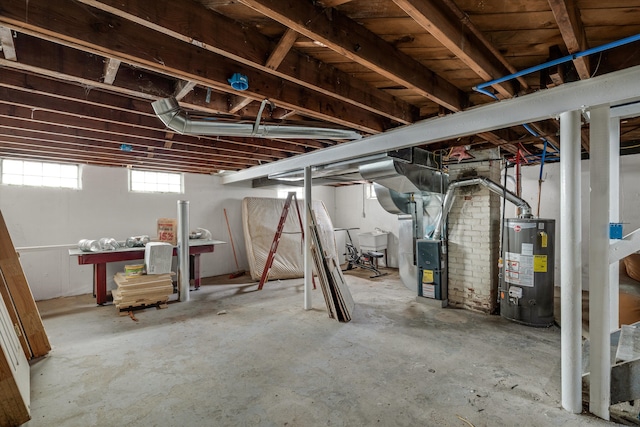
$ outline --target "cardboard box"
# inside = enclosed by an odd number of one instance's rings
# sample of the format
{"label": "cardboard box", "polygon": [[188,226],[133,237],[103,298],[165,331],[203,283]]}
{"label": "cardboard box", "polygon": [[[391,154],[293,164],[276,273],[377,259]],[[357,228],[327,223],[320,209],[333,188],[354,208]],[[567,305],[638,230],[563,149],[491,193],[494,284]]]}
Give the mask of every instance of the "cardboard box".
{"label": "cardboard box", "polygon": [[174,246],[178,245],[177,244],[177,220],[170,218],[159,218],[157,221],[157,229],[158,241],[163,242],[167,242]]}

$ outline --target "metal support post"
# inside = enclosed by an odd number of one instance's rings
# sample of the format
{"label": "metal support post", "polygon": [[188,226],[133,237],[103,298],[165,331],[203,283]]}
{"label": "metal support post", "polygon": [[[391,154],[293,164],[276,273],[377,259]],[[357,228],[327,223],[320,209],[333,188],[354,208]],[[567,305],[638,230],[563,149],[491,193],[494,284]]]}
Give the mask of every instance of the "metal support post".
{"label": "metal support post", "polygon": [[304,168],[304,203],[305,207],[304,224],[304,233],[305,237],[304,242],[304,310],[312,310],[312,283],[313,277],[312,266],[313,260],[311,254],[311,236],[309,220],[310,216],[309,210],[312,203],[312,198],[311,183],[312,179],[311,174],[311,167],[308,166]]}
{"label": "metal support post", "polygon": [[[610,143],[610,158],[609,162],[610,166],[610,204],[609,208],[610,212],[609,219],[611,223],[620,223],[620,122],[620,118],[611,118],[609,131],[610,135],[609,139]],[[619,262],[615,262],[609,265],[610,295],[610,331],[618,330],[619,316]]]}
{"label": "metal support post", "polygon": [[589,298],[590,358],[590,388],[589,409],[592,414],[609,421],[611,367],[610,360],[610,301],[609,278],[609,247],[610,161],[610,134],[609,130],[610,120],[610,110],[608,104],[591,108],[590,137],[590,214],[589,267]]}
{"label": "metal support post", "polygon": [[560,174],[561,196],[560,225],[561,233],[560,244],[562,257],[561,280],[561,349],[562,405],[565,410],[574,413],[580,413],[582,409],[581,382],[581,342],[582,326],[581,293],[582,289],[581,272],[581,190],[580,169],[581,131],[580,126],[581,116],[580,111],[575,110],[560,114]]}
{"label": "metal support post", "polygon": [[179,302],[184,302],[189,301],[190,280],[189,271],[189,214],[189,201],[178,200],[177,204],[178,210],[178,275]]}

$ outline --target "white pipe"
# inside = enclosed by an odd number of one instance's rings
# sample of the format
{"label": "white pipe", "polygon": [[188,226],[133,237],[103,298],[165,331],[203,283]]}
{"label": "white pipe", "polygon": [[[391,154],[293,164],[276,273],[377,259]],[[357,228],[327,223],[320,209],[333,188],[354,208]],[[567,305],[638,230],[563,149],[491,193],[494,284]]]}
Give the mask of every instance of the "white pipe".
{"label": "white pipe", "polygon": [[304,172],[304,213],[304,237],[305,235],[304,244],[304,310],[312,310],[312,285],[313,279],[311,250],[310,220],[309,222],[310,214],[309,210],[312,203],[311,180],[312,182],[311,171],[311,167],[305,167]]}
{"label": "white pipe", "polygon": [[589,409],[591,413],[605,420],[609,418],[611,370],[610,357],[610,327],[609,256],[609,192],[610,162],[609,133],[610,117],[608,104],[591,108],[590,139],[590,205],[589,260],[589,286],[590,370],[590,386]]}
{"label": "white pipe", "polygon": [[189,271],[189,201],[180,200],[177,202],[178,212],[178,276],[179,302],[185,302],[189,301],[190,280]]}
{"label": "white pipe", "polygon": [[[620,118],[611,118],[610,123],[609,135],[610,147],[610,192],[609,221],[612,223],[620,223]],[[618,330],[619,324],[619,262],[615,262],[609,265],[610,303],[610,331]]]}
{"label": "white pipe", "polygon": [[[260,116],[256,120],[256,124],[232,123],[220,121],[213,119],[192,119],[180,108],[176,99],[171,97],[153,101],[152,106],[156,114],[167,127],[182,134],[225,136],[254,137],[288,139],[346,139],[351,140],[363,138],[359,133],[349,130],[300,126],[276,125],[259,125]],[[261,107],[261,113],[264,107],[264,102]]]}
{"label": "white pipe", "polygon": [[565,410],[574,413],[582,413],[581,363],[582,302],[581,293],[582,288],[581,273],[581,198],[580,165],[581,137],[580,126],[581,114],[578,109],[560,114],[560,180],[561,190],[560,227],[561,281],[561,389],[562,405]]}

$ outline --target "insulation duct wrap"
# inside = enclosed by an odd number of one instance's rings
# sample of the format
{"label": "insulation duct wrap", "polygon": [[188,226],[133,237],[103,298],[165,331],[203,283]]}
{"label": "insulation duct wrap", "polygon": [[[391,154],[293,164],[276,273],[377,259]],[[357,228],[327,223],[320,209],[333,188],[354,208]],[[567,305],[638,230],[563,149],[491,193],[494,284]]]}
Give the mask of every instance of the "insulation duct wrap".
{"label": "insulation duct wrap", "polygon": [[209,135],[214,136],[259,137],[265,138],[296,139],[360,139],[361,135],[355,131],[315,127],[275,125],[259,125],[260,113],[255,124],[241,123],[232,123],[220,121],[213,118],[209,119],[192,119],[180,107],[176,99],[172,97],[153,101],[152,106],[156,114],[167,127],[181,134]]}

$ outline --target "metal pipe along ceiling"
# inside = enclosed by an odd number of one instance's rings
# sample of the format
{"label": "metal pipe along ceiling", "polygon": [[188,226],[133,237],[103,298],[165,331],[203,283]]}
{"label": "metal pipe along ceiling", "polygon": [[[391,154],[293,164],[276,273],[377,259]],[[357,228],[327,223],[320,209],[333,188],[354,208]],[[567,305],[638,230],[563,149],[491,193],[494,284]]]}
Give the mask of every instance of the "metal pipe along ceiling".
{"label": "metal pipe along ceiling", "polygon": [[456,181],[450,183],[444,199],[442,211],[439,221],[434,230],[433,239],[438,240],[441,235],[442,225],[446,220],[452,204],[453,204],[454,194],[456,188],[464,186],[478,185],[482,185],[486,187],[491,191],[503,197],[521,209],[520,218],[526,218],[531,217],[531,207],[527,202],[501,185],[487,178],[480,177],[464,179]]}
{"label": "metal pipe along ceiling", "polygon": [[254,137],[288,139],[319,139],[354,140],[362,137],[358,132],[348,130],[301,126],[259,125],[259,116],[255,125],[247,124],[222,122],[212,119],[191,119],[180,107],[176,99],[172,97],[153,101],[152,106],[155,113],[167,127],[181,134],[187,134],[221,136]]}

